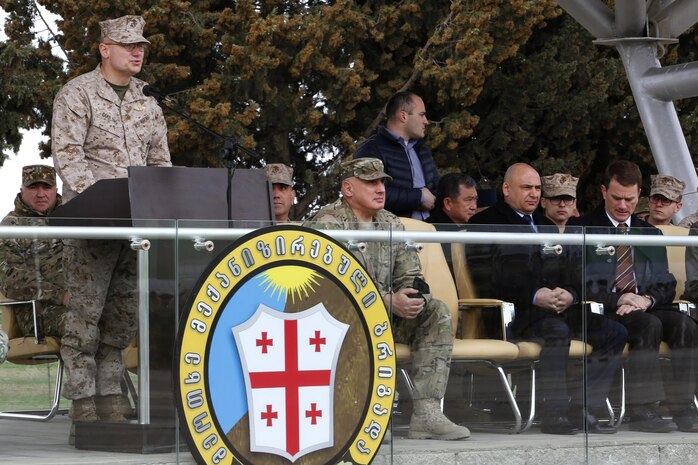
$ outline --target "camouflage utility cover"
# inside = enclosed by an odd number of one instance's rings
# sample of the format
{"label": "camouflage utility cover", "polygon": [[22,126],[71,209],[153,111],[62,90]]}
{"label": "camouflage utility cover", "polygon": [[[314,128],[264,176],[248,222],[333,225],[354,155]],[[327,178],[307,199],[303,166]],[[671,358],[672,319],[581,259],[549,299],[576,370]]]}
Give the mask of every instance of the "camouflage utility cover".
{"label": "camouflage utility cover", "polygon": [[56,172],[53,167],[46,165],[27,165],[22,168],[22,187],[28,187],[37,183],[43,183],[52,187],[56,187]]}
{"label": "camouflage utility cover", "polygon": [[267,179],[270,183],[285,184],[283,185],[293,186],[293,172],[292,168],[284,164],[280,163],[271,163],[273,164],[268,164],[264,167]]}
{"label": "camouflage utility cover", "polygon": [[145,24],[145,20],[140,16],[127,15],[119,18],[99,22],[102,42],[108,38],[118,43],[126,44],[139,43],[150,43],[143,35],[143,31]]}
{"label": "camouflage utility cover", "polygon": [[555,197],[568,196],[576,198],[576,192],[579,179],[569,174],[557,173],[556,174],[542,177],[542,186],[543,196],[547,198]]}
{"label": "camouflage utility cover", "polygon": [[686,185],[684,182],[674,177],[667,175],[651,175],[651,182],[650,197],[656,195],[660,195],[672,201],[677,201],[681,198]]}

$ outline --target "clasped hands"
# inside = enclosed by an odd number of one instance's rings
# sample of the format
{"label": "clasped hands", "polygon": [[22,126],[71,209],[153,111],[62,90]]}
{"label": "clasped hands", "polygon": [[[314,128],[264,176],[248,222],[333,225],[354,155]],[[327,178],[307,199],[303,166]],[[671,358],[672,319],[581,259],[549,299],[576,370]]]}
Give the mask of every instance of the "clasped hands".
{"label": "clasped hands", "polygon": [[540,288],[537,292],[535,298],[535,304],[539,307],[551,310],[558,314],[566,310],[574,301],[573,295],[568,291],[562,288],[557,287],[553,289],[547,288]]}

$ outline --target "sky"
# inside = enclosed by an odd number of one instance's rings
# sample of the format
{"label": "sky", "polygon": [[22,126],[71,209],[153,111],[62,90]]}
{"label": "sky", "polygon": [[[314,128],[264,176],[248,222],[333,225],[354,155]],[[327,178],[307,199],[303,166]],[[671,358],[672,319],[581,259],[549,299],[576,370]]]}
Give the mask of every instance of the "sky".
{"label": "sky", "polygon": [[[40,141],[48,139],[42,135],[42,130],[38,129],[25,132],[22,145],[17,155],[11,151],[6,151],[5,155],[9,157],[0,168],[0,218],[4,217],[7,213],[14,209],[14,200],[18,192],[21,185],[21,169],[23,165],[38,164],[42,164],[53,165],[53,159],[40,159],[38,145]],[[0,30],[0,41],[8,40],[3,31],[5,19],[7,15],[4,10],[0,9],[0,23],[3,27]],[[51,21],[51,15],[44,11],[44,17]],[[44,30],[46,26],[40,26],[36,25],[37,30]],[[58,188],[60,193],[61,187],[61,183],[58,179]]]}

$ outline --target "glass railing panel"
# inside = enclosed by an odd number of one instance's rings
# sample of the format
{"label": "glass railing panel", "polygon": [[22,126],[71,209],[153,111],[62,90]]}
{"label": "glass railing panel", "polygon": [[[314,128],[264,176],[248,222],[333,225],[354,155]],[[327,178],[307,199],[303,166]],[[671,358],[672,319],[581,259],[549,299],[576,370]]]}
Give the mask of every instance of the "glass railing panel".
{"label": "glass railing panel", "polygon": [[[26,298],[34,298],[39,304],[39,327],[43,327],[46,338],[55,337],[56,347],[62,346],[61,354],[65,365],[62,386],[63,394],[57,414],[46,423],[31,423],[8,418],[0,419],[18,433],[15,437],[29,442],[14,444],[25,458],[35,450],[37,461],[47,453],[45,448],[32,448],[33,443],[66,444],[73,440],[76,448],[91,450],[96,454],[173,452],[177,445],[170,375],[171,355],[164,355],[160,348],[172,346],[175,334],[159,322],[175,321],[174,303],[167,303],[174,294],[173,270],[166,267],[174,261],[166,256],[173,248],[165,246],[175,238],[174,221],[141,221],[135,224],[128,220],[76,219],[62,218],[47,225],[27,227],[20,225],[2,229],[2,247],[15,252],[9,267],[3,268],[3,285],[14,283],[18,270],[26,269]],[[4,404],[1,410],[43,408],[37,400],[52,399],[53,393],[47,389],[37,395],[29,388],[34,384],[44,389],[55,385],[48,379],[56,373],[57,365],[26,365],[10,360],[0,367],[3,372],[1,401],[15,405]],[[99,421],[83,421],[72,423],[67,413],[74,399],[83,399],[95,394]],[[95,360],[96,379],[82,375],[83,360]],[[56,460],[70,462],[71,448],[57,447]],[[29,352],[37,347],[31,334],[24,341]],[[49,310],[58,307],[58,325]],[[112,395],[120,395],[118,403],[108,402]],[[6,297],[21,297],[8,288]],[[94,305],[106,295],[104,306]],[[123,374],[119,368],[122,362],[127,369]],[[5,372],[21,375],[3,377]],[[31,332],[31,328],[24,328],[23,333]],[[68,297],[54,297],[58,293]]]}

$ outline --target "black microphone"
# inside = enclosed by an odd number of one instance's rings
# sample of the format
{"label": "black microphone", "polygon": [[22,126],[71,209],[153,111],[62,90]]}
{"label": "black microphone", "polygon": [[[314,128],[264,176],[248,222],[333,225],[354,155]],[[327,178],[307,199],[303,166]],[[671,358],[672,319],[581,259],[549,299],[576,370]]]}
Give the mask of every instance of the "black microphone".
{"label": "black microphone", "polygon": [[158,102],[165,101],[171,101],[171,98],[166,95],[162,93],[154,87],[148,84],[147,84],[142,88],[142,92],[144,96],[150,96],[155,98]]}

